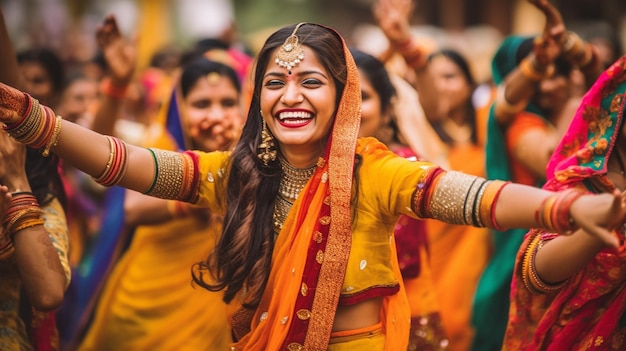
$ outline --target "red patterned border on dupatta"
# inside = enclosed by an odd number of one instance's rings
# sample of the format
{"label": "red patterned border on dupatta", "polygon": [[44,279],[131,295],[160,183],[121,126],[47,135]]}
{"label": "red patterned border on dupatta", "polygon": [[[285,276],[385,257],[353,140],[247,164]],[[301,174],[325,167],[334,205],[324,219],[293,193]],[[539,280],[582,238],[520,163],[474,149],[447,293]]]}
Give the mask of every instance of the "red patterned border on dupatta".
{"label": "red patterned border on dupatta", "polygon": [[330,143],[329,160],[330,215],[331,219],[328,240],[319,273],[317,290],[315,291],[309,324],[304,343],[305,350],[323,350],[327,348],[345,274],[351,246],[351,214],[350,207],[355,150],[360,122],[361,104],[361,93],[357,67],[342,37],[331,28],[326,27],[337,35],[343,43],[344,53],[346,59],[347,79],[342,98],[337,111]]}

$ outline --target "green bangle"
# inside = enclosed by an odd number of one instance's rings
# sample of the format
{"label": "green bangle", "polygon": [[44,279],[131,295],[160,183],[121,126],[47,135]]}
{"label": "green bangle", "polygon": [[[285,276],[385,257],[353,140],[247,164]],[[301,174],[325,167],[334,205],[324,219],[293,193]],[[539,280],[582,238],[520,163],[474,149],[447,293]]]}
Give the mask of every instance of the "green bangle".
{"label": "green bangle", "polygon": [[152,156],[154,162],[155,168],[155,173],[151,184],[149,187],[143,194],[147,194],[151,192],[153,189],[156,183],[158,176],[158,171],[159,173],[157,159],[155,152],[152,148],[148,148]]}

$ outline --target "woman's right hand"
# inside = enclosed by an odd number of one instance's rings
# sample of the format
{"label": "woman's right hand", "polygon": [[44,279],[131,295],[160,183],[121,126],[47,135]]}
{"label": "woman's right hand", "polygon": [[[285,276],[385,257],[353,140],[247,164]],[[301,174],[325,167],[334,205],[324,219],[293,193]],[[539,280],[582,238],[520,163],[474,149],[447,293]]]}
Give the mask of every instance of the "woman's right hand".
{"label": "woman's right hand", "polygon": [[527,0],[545,14],[546,21],[543,34],[545,38],[549,37],[560,43],[566,31],[563,19],[561,14],[549,1],[545,0]]}
{"label": "woman's right hand", "polygon": [[373,6],[373,14],[377,21],[378,25],[391,43],[396,44],[402,42],[411,38],[410,27],[410,18],[413,12],[413,0],[378,0]]}
{"label": "woman's right hand", "polygon": [[10,191],[29,191],[30,189],[25,169],[26,151],[26,147],[12,138],[5,132],[0,132],[0,164],[3,164],[0,168],[0,179],[3,185],[6,185]]}
{"label": "woman's right hand", "polygon": [[96,40],[106,60],[108,68],[108,72],[112,80],[112,83],[118,86],[124,86],[130,83],[134,73],[137,57],[136,46],[137,42],[130,42],[123,37],[116,20],[113,15],[109,15],[105,19],[103,23],[96,31]]}
{"label": "woman's right hand", "polygon": [[566,29],[560,12],[551,4],[546,0],[527,0],[545,14],[546,21],[542,35],[540,40],[535,40],[534,54],[540,64],[545,65],[553,63],[560,54],[565,39]]}
{"label": "woman's right hand", "polygon": [[0,123],[9,124],[19,121],[26,112],[28,104],[27,94],[10,86],[0,82]]}
{"label": "woman's right hand", "polygon": [[595,237],[608,246],[615,248],[619,248],[619,241],[612,231],[619,226],[623,224],[626,217],[626,192],[621,192],[616,189],[613,193],[609,194],[605,193],[590,195],[584,195],[572,203],[570,210],[570,215],[577,225],[587,233]]}

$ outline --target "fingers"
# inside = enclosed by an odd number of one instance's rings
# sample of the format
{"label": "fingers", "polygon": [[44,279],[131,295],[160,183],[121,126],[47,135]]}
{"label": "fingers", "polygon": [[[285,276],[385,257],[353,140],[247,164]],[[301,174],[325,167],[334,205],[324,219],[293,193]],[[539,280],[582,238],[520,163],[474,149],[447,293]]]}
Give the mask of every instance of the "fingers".
{"label": "fingers", "polygon": [[121,33],[119,27],[115,18],[113,15],[108,15],[103,22],[102,25],[97,28],[96,33],[96,40],[98,44],[101,48],[108,46],[112,42],[117,39],[121,37]]}
{"label": "fingers", "polygon": [[[613,215],[613,217],[616,221],[614,226],[609,226],[611,228],[620,224],[623,223],[625,214],[624,212],[626,201],[626,192],[622,192],[618,189],[614,189],[612,193],[613,197],[613,201],[611,205],[611,212]],[[617,237],[613,232],[603,228],[597,228],[596,234],[599,239],[606,245],[616,249],[619,248],[619,241]]]}

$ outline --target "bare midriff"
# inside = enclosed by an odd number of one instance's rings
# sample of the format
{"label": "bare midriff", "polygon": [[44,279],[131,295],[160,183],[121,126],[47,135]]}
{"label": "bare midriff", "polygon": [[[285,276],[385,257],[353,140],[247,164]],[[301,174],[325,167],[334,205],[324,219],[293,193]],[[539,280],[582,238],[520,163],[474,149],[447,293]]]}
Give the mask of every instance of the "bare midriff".
{"label": "bare midriff", "polygon": [[374,298],[352,305],[340,305],[337,309],[333,326],[333,331],[342,331],[363,328],[377,324],[380,320],[380,313],[382,306],[382,298]]}

